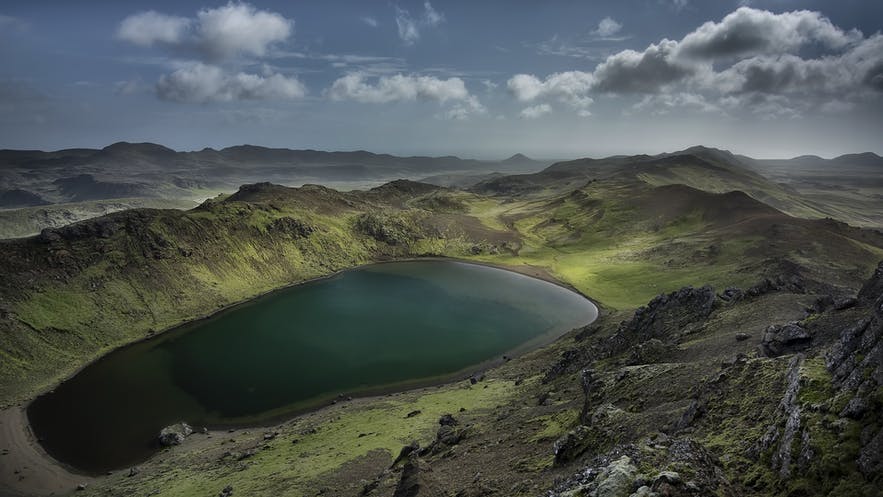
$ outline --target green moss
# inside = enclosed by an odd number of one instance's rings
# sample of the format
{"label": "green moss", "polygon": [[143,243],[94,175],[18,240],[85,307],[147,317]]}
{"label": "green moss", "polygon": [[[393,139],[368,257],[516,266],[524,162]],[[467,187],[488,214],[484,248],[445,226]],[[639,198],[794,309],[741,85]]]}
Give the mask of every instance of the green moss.
{"label": "green moss", "polygon": [[[509,399],[516,391],[513,382],[489,379],[479,387],[461,384],[447,386],[428,392],[413,392],[369,403],[337,406],[321,416],[307,415],[293,423],[285,425],[275,439],[257,444],[261,449],[244,463],[237,463],[234,456],[228,463],[205,465],[197,461],[215,460],[229,444],[215,444],[188,452],[187,444],[174,449],[155,469],[155,474],[128,478],[121,475],[95,484],[95,491],[109,489],[129,495],[143,495],[153,489],[160,491],[153,495],[182,497],[213,495],[226,485],[232,485],[237,494],[298,496],[315,494],[315,479],[373,451],[384,451],[391,461],[403,446],[416,439],[425,445],[433,438],[438,427],[438,420],[443,414],[458,413],[462,407],[467,414],[458,415],[476,417]],[[416,409],[422,411],[418,416],[407,417],[408,413]],[[250,438],[260,440],[259,431]]]}
{"label": "green moss", "polygon": [[580,411],[576,409],[565,409],[551,414],[546,415],[531,419],[529,423],[538,423],[542,426],[529,440],[534,442],[558,439],[577,425],[579,420]]}

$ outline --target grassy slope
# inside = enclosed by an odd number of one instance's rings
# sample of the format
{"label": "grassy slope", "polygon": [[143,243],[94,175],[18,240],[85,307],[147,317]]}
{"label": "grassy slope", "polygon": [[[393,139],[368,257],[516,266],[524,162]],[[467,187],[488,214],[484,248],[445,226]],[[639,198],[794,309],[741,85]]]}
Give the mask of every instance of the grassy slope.
{"label": "grassy slope", "polygon": [[[524,199],[481,196],[463,192],[435,192],[403,185],[365,194],[341,194],[318,187],[295,190],[270,188],[247,191],[189,212],[159,211],[117,214],[121,228],[107,238],[73,236],[46,243],[36,239],[2,245],[7,274],[2,291],[2,352],[0,398],[6,403],[30,397],[93,358],[117,346],[272,289],[362,263],[423,255],[444,255],[514,266],[538,266],[594,298],[611,312],[641,305],[654,295],[688,284],[745,285],[764,275],[767,259],[801,259],[809,273],[838,285],[854,285],[883,255],[883,241],[871,234],[820,222],[804,222],[737,203],[735,211],[747,210],[747,216],[729,216],[718,207],[732,199],[691,190],[660,188],[619,178],[590,183],[574,192],[551,190]],[[222,479],[240,489],[305,495],[320,482],[336,482],[335,469],[368,477],[388,463],[396,448],[412,438],[426,441],[437,414],[466,407],[470,418],[481,426],[475,444],[500,445],[502,436],[516,447],[506,463],[535,476],[537,489],[563,472],[550,467],[550,441],[572,427],[578,407],[578,388],[564,386],[552,409],[532,409],[541,373],[568,344],[562,341],[505,366],[485,388],[465,389],[455,383],[428,393],[407,393],[400,402],[368,402],[321,412],[280,428],[281,436],[255,458],[244,463],[225,461],[220,446],[210,444],[167,453],[146,465],[142,476],[132,479],[112,477],[88,492],[111,495],[123,484],[136,496],[160,490],[160,495],[203,495],[219,491]],[[294,218],[314,229],[307,237],[273,227],[279,218]],[[394,422],[419,395],[426,417],[415,423]],[[506,422],[492,420],[500,405],[509,410],[521,425],[505,435]],[[298,435],[305,420],[315,420],[317,434]],[[229,446],[243,449],[256,441],[237,437]],[[474,464],[507,474],[492,461],[481,459]],[[366,233],[366,214],[382,229]],[[381,433],[375,439],[361,440],[358,433]],[[511,382],[514,378],[528,379],[517,388]],[[302,439],[303,445],[284,440],[290,436]],[[39,278],[33,278],[32,268],[40,268]],[[517,445],[528,438],[536,443]]]}
{"label": "grassy slope", "polygon": [[188,209],[196,206],[195,202],[188,200],[184,200],[152,198],[133,198],[131,199],[118,199],[103,201],[90,201],[59,204],[8,210],[0,210],[0,239],[27,237],[39,233],[42,229],[56,227],[126,209],[141,208],[167,208]]}

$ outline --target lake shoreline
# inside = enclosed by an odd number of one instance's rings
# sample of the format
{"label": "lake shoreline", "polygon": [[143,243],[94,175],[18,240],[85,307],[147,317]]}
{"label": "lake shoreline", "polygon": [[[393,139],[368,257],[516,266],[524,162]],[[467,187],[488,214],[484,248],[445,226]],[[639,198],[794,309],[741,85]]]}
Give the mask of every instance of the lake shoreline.
{"label": "lake shoreline", "polygon": [[[63,380],[48,388],[24,403],[1,410],[4,437],[13,433],[13,450],[3,457],[5,470],[0,475],[0,489],[15,496],[44,495],[66,488],[72,492],[79,483],[86,483],[101,476],[79,470],[55,459],[46,452],[33,433],[27,415],[27,410],[34,399],[51,391],[83,370],[113,352],[157,337],[169,331],[213,317],[271,294],[309,283],[329,279],[343,273],[381,264],[428,261],[436,260],[489,267],[508,271],[541,280],[571,291],[585,298],[597,311],[594,321],[601,315],[601,308],[592,300],[570,285],[555,278],[546,269],[533,266],[511,266],[487,262],[434,256],[384,260],[357,265],[293,283],[220,308],[211,313],[187,320],[129,343],[114,348],[82,366]],[[371,402],[392,394],[448,385],[467,379],[471,376],[498,367],[509,359],[541,348],[559,339],[573,330],[543,333],[551,335],[525,347],[519,347],[501,356],[444,376],[364,390],[346,395],[359,399],[363,402]],[[334,404],[342,395],[335,395],[323,399],[301,410],[288,411],[256,423],[240,423],[215,427],[223,430],[232,429],[265,428],[276,426],[309,413],[318,412]],[[19,466],[28,468],[34,477],[19,478],[20,473],[13,473],[12,469]]]}

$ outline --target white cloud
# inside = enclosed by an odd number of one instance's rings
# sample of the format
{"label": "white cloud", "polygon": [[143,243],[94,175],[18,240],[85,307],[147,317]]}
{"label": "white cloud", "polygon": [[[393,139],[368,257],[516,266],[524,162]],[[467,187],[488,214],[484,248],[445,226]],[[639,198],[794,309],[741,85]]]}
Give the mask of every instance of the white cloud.
{"label": "white cloud", "polygon": [[[840,29],[818,12],[798,11],[777,14],[743,6],[717,22],[707,22],[678,41],[663,39],[641,51],[625,50],[609,56],[590,72],[575,71],[553,74],[544,79],[528,74],[517,74],[508,81],[508,88],[519,101],[526,102],[557,100],[568,104],[579,113],[585,113],[593,98],[599,94],[616,95],[644,95],[630,110],[664,113],[676,108],[683,108],[701,112],[750,113],[767,118],[792,118],[811,112],[839,112],[856,107],[858,102],[883,101],[883,36],[879,33],[866,38],[860,31]],[[813,47],[814,58],[806,58],[805,47]]]}
{"label": "white cloud", "polygon": [[407,10],[406,10],[397,6],[395,8],[396,13],[395,20],[397,25],[399,37],[405,44],[410,45],[415,43],[420,37],[420,32],[417,25],[417,21],[412,18]]}
{"label": "white cloud", "polygon": [[423,20],[426,25],[431,26],[436,26],[445,21],[444,15],[434,9],[429,1],[424,1],[424,16]]}
{"label": "white cloud", "polygon": [[530,102],[539,99],[553,99],[566,104],[576,110],[582,115],[588,115],[587,108],[593,103],[593,99],[588,95],[594,83],[594,79],[591,73],[576,71],[551,74],[545,80],[541,80],[534,75],[518,74],[509,79],[507,86],[510,91],[519,101]]}
{"label": "white cloud", "polygon": [[250,4],[230,2],[224,6],[199,10],[194,18],[171,16],[153,11],[137,13],[124,19],[117,30],[117,37],[136,45],[147,47],[160,44],[179,50],[190,50],[206,60],[217,61],[239,55],[264,57],[272,44],[284,41],[292,35],[294,22],[277,13],[257,9]]}
{"label": "white cloud", "polygon": [[622,24],[609,17],[606,17],[600,21],[596,29],[592,33],[602,38],[608,38],[613,36],[620,32],[622,28]]}
{"label": "white cloud", "polygon": [[118,95],[132,95],[137,93],[141,91],[142,87],[142,82],[138,78],[133,80],[119,81],[114,84],[114,93]]}
{"label": "white cloud", "polygon": [[270,44],[286,40],[293,32],[293,22],[276,13],[257,10],[249,4],[231,2],[222,7],[200,10],[197,15],[198,35],[201,45],[210,55],[222,58],[240,54],[264,56]]}
{"label": "white cloud", "polygon": [[450,100],[466,100],[470,96],[462,79],[454,77],[444,80],[429,76],[419,76],[398,74],[393,76],[381,76],[372,84],[363,73],[350,73],[334,81],[328,91],[328,96],[333,100],[352,100],[365,103],[384,103],[400,101],[432,100],[443,102]]}
{"label": "white cloud", "polygon": [[519,114],[521,118],[528,119],[534,119],[542,116],[551,112],[553,110],[549,104],[539,104],[537,105],[528,107],[523,109]]}
{"label": "white cloud", "polygon": [[366,73],[357,72],[346,75],[334,81],[325,94],[333,101],[354,101],[364,103],[383,103],[417,101],[434,101],[442,104],[451,103],[451,107],[438,116],[449,119],[464,119],[472,115],[486,113],[486,109],[475,96],[469,93],[462,79],[455,77],[442,79],[431,76],[405,75],[381,76],[370,81]]}
{"label": "white cloud", "polygon": [[804,10],[775,14],[771,12],[747,7],[741,7],[718,23],[709,21],[684,37],[678,45],[678,56],[702,59],[719,59],[727,57],[740,57],[764,54],[778,54],[791,52],[811,43],[818,43],[826,47],[836,49],[842,48],[861,39],[863,34],[856,30],[845,32],[832,24],[830,20],[819,13]]}
{"label": "white cloud", "polygon": [[435,27],[444,22],[445,18],[444,14],[434,9],[429,1],[425,1],[423,15],[419,18],[412,17],[409,11],[399,6],[395,6],[395,20],[399,37],[406,45],[412,45],[420,39],[422,27]]}
{"label": "white cloud", "polygon": [[241,100],[268,100],[272,99],[283,100],[299,99],[306,95],[306,87],[295,78],[271,72],[264,75],[250,74],[245,73],[227,74],[219,67],[195,62],[168,75],[163,75],[156,86],[157,95],[164,100],[191,103],[226,102]]}
{"label": "white cloud", "polygon": [[361,16],[361,21],[365,24],[373,28],[379,27],[379,23],[376,18],[369,16],[363,16],[362,18]]}
{"label": "white cloud", "polygon": [[474,115],[480,114],[484,114],[488,111],[480,102],[476,96],[470,96],[464,101],[456,103],[453,107],[440,115],[441,118],[453,120],[465,120]]}
{"label": "white cloud", "polygon": [[184,40],[192,20],[182,17],[165,15],[154,11],[147,11],[129,16],[122,21],[117,31],[118,38],[140,46],[148,47],[157,43],[174,44],[179,43]]}
{"label": "white cloud", "polygon": [[626,50],[613,55],[597,66],[593,74],[594,80],[594,89],[600,92],[615,93],[652,93],[691,74],[695,69],[674,59],[672,55],[679,43],[669,40],[663,40],[657,44],[652,44],[642,52]]}

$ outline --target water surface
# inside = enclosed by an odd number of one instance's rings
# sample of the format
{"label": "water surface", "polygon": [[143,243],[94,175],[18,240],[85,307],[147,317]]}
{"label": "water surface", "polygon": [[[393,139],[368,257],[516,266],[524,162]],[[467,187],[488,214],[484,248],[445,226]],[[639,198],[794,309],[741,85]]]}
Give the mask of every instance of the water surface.
{"label": "water surface", "polygon": [[33,430],[51,456],[82,471],[96,473],[137,463],[156,450],[156,436],[162,427],[183,420],[198,428],[259,423],[327,402],[331,397],[406,386],[461,373],[482,363],[547,340],[594,320],[598,309],[582,296],[553,284],[508,271],[471,264],[438,260],[379,264],[344,272],[332,277],[285,289],[112,353],[88,367],[50,393],[36,399],[27,410]]}

